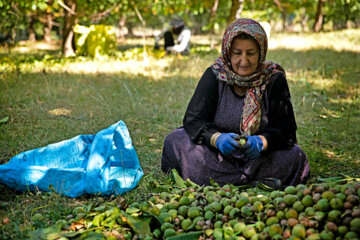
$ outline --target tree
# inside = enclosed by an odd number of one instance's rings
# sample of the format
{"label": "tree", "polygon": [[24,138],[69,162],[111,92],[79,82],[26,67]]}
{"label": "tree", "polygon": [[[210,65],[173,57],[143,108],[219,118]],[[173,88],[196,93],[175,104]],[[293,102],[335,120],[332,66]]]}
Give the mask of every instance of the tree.
{"label": "tree", "polygon": [[77,1],[75,0],[65,0],[63,5],[62,6],[65,10],[64,14],[63,33],[62,51],[64,56],[67,57],[75,55],[75,52],[73,46],[73,41],[74,33],[73,28],[75,24],[76,20],[76,13]]}
{"label": "tree", "polygon": [[324,8],[324,12],[325,16],[324,17],[327,22],[332,22],[333,29],[338,29],[349,28],[353,23],[355,27],[359,27],[360,21],[360,1],[356,0],[328,0]]}
{"label": "tree", "polygon": [[211,33],[210,40],[210,48],[213,49],[214,47],[214,37],[215,31],[214,26],[216,13],[218,8],[219,0],[214,0],[214,3],[212,9],[211,7],[210,18],[210,35]]}
{"label": "tree", "polygon": [[286,20],[287,14],[286,10],[283,6],[281,0],[274,0],[275,5],[276,5],[279,10],[280,11],[283,23],[283,30],[287,29],[286,28]]}
{"label": "tree", "polygon": [[[30,39],[34,40],[42,37],[49,42],[53,26],[58,27],[58,32],[62,35],[64,56],[70,56],[74,54],[72,43],[74,34],[72,29],[76,23],[87,26],[94,24],[116,25],[123,28],[127,27],[129,32],[146,21],[146,29],[163,27],[170,22],[171,18],[176,15],[184,19],[194,34],[210,32],[210,45],[214,48],[214,37],[217,32],[240,16],[253,18],[257,20],[273,23],[282,19],[282,30],[292,30],[292,26],[299,24],[303,30],[310,29],[320,31],[324,26],[338,29],[360,25],[360,4],[359,0],[267,0],[205,0],[201,1],[195,0],[173,0],[169,1],[137,0],[41,0],[0,0],[0,39],[15,38],[16,33],[22,33],[26,31]],[[136,6],[137,14],[134,6]]]}
{"label": "tree", "polygon": [[326,1],[327,0],[318,0],[316,13],[315,18],[315,22],[313,27],[313,31],[315,32],[319,32],[323,27],[323,17],[324,19],[323,10],[323,6]]}
{"label": "tree", "polygon": [[234,21],[234,20],[239,18],[241,13],[243,9],[244,4],[244,0],[232,0],[232,3],[229,16],[227,20],[227,25],[228,25]]}
{"label": "tree", "polygon": [[54,8],[53,10],[52,6],[54,2],[53,0],[49,0],[47,3],[46,12],[45,10],[45,14],[44,35],[44,39],[46,42],[50,42],[51,40],[51,33],[53,25],[53,14]]}
{"label": "tree", "polygon": [[0,36],[9,43],[11,43],[12,44],[7,44],[8,46],[12,46],[14,42],[16,35],[17,29],[21,26],[23,22],[26,22],[26,20],[23,13],[27,7],[27,3],[22,1],[18,2],[19,1],[14,1],[10,3],[9,2],[1,3],[0,10],[0,35],[4,35],[5,36]]}

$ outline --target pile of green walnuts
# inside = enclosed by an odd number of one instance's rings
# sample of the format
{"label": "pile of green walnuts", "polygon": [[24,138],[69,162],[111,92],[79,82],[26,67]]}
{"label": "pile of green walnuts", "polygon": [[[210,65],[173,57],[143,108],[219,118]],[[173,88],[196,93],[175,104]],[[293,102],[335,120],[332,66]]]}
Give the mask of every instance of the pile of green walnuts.
{"label": "pile of green walnuts", "polygon": [[241,240],[246,239],[254,240],[259,239],[360,239],[360,208],[359,204],[360,190],[360,182],[340,184],[332,182],[310,185],[287,186],[283,191],[277,190],[269,192],[261,191],[256,188],[249,188],[245,190],[233,185],[226,185],[222,187],[210,186],[194,186],[186,188],[176,188],[172,191],[154,194],[146,201],[133,203],[128,207],[139,216],[151,216],[154,222],[150,224],[151,233],[144,238],[151,239],[235,239]]}

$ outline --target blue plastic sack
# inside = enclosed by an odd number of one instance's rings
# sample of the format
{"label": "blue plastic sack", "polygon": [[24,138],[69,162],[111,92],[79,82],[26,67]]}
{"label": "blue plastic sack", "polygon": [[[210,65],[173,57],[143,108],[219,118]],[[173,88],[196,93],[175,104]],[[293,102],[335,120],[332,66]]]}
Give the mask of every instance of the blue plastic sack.
{"label": "blue plastic sack", "polygon": [[13,189],[21,191],[35,190],[36,188],[43,191],[50,191],[50,187],[54,189],[58,193],[72,197],[77,197],[84,194],[90,194],[113,195],[124,193],[134,188],[140,180],[143,174],[136,152],[132,144],[128,130],[123,120],[102,130],[95,135],[80,135],[68,140],[63,141],[40,148],[21,153],[12,158],[8,163],[0,166],[0,183],[4,184]]}

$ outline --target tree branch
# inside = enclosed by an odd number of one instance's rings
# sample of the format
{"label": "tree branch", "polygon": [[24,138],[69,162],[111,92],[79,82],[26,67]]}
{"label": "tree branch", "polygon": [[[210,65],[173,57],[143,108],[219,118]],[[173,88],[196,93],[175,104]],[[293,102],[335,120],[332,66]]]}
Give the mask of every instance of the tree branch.
{"label": "tree branch", "polygon": [[[42,18],[38,18],[38,20],[42,23],[47,23],[48,21],[46,19]],[[57,27],[60,27],[62,25],[60,23],[52,21],[52,24]],[[53,17],[52,19],[54,19]]]}
{"label": "tree branch", "polygon": [[108,9],[103,12],[91,15],[90,18],[93,20],[97,20],[97,21],[102,19],[102,18],[106,16],[116,7],[120,5],[119,3],[118,5],[114,5]]}
{"label": "tree branch", "polygon": [[21,13],[17,7],[13,2],[11,5],[11,6],[16,12],[18,15],[21,15]]}
{"label": "tree branch", "polygon": [[75,12],[66,5],[60,0],[58,0],[59,5],[61,6],[73,15],[76,15],[76,12]]}
{"label": "tree branch", "polygon": [[274,2],[281,12],[283,12],[283,8],[280,0],[274,0]]}
{"label": "tree branch", "polygon": [[136,6],[134,2],[132,1],[131,3],[135,11],[143,26],[146,26],[146,23],[142,17]]}

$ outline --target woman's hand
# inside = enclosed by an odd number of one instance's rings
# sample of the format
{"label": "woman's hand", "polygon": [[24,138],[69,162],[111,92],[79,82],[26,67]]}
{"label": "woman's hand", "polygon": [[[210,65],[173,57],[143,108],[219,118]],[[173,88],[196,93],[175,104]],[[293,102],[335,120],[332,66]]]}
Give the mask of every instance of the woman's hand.
{"label": "woman's hand", "polygon": [[216,146],[224,156],[232,154],[241,147],[238,141],[237,141],[234,139],[241,137],[237,134],[233,133],[223,133],[217,138],[216,142]]}
{"label": "woman's hand", "polygon": [[259,136],[255,135],[253,136],[248,136],[246,137],[247,141],[246,142],[242,147],[241,149],[246,157],[250,159],[254,159],[258,157],[259,157],[260,153],[263,149],[263,142],[261,138]]}

